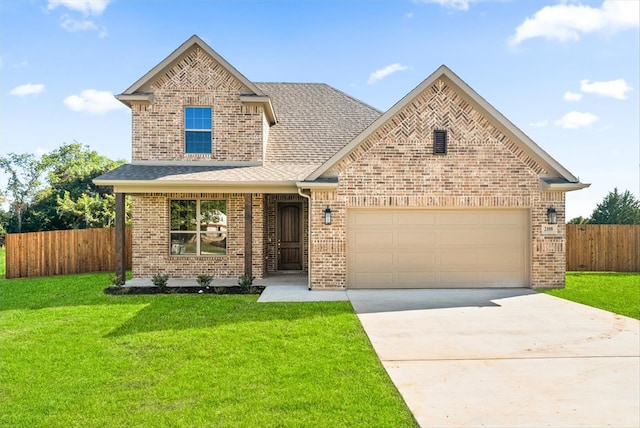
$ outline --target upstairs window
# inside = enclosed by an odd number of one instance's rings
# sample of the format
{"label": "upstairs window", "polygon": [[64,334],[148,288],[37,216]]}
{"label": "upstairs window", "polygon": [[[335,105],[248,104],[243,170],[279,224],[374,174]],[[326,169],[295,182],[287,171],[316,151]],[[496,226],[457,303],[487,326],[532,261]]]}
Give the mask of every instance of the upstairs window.
{"label": "upstairs window", "polygon": [[212,109],[209,107],[185,107],[184,117],[185,119],[184,125],[185,131],[185,153],[212,153]]}
{"label": "upstairs window", "polygon": [[433,139],[433,154],[446,155],[447,153],[447,131],[443,130],[434,130]]}

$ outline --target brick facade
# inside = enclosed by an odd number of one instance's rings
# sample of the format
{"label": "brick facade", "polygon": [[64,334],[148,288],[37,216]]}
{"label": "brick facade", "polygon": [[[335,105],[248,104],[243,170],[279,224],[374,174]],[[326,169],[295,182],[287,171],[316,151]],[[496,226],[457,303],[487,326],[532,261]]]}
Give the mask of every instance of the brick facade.
{"label": "brick facade", "polygon": [[[347,211],[352,208],[374,207],[451,209],[456,208],[519,208],[528,210],[530,222],[529,275],[531,287],[564,287],[565,259],[564,192],[542,192],[538,178],[548,172],[507,135],[493,118],[485,117],[474,102],[443,75],[328,170],[325,176],[338,176],[338,188],[333,191],[311,191],[311,237],[309,242],[308,200],[297,194],[252,194],[252,271],[259,278],[277,271],[277,206],[283,202],[300,202],[303,214],[303,270],[311,272],[312,287],[319,289],[341,289],[346,287],[347,251]],[[262,106],[242,104],[239,96],[251,91],[199,46],[195,45],[140,87],[140,93],[151,93],[150,101],[130,100],[133,123],[133,161],[175,162],[183,161],[262,162],[265,157],[270,128]],[[225,278],[239,277],[245,270],[244,193],[149,193],[133,195],[133,275],[146,279],[157,273],[166,273],[175,278],[195,278],[199,273]],[[227,253],[223,256],[171,256],[169,249],[169,201],[173,198],[223,198],[227,200],[228,222]],[[213,153],[209,154],[186,154],[184,146],[184,109],[188,106],[212,106]],[[446,155],[433,155],[433,130],[447,130],[448,148]],[[546,210],[552,204],[558,212],[557,235],[542,234],[542,227],[547,221]],[[332,225],[325,225],[323,216],[326,205],[332,208]]]}
{"label": "brick facade", "polygon": [[[320,208],[313,209],[311,247],[313,288],[344,288],[346,284],[346,213],[349,208],[359,207],[430,208],[528,208],[530,212],[531,259],[530,278],[532,287],[564,287],[565,257],[564,209],[564,192],[540,192],[538,174],[546,172],[449,86],[445,79],[440,79],[356,148],[328,172],[339,177],[339,188],[334,192],[312,192],[314,207],[330,205],[332,209],[332,225],[325,226]],[[448,130],[448,153],[444,155],[433,155],[433,129]],[[558,212],[558,235],[543,235],[540,228],[547,223],[546,209],[553,204]]]}
{"label": "brick facade", "polygon": [[[236,278],[244,273],[244,227],[245,223],[244,202],[244,194],[225,194],[182,193],[178,194],[156,194],[134,195],[132,199],[133,234],[133,277],[149,278],[158,273],[166,273],[173,278],[194,278],[201,273],[221,278]],[[227,255],[201,256],[170,256],[170,225],[169,200],[174,199],[223,199],[227,201]],[[258,277],[263,277],[265,273],[264,240],[265,223],[264,208],[264,194],[252,194],[253,215],[252,220],[253,240],[252,238],[253,251],[252,264],[253,274]]]}
{"label": "brick facade", "polygon": [[[153,81],[147,90],[153,93],[153,103],[134,102],[131,107],[133,124],[132,131],[132,158],[134,162],[139,160],[150,161],[261,161],[263,157],[263,139],[269,135],[264,132],[266,120],[262,107],[255,105],[243,105],[240,101],[240,95],[248,90],[201,49],[196,47],[176,64]],[[186,154],[184,146],[184,109],[188,106],[212,106],[212,154]]]}

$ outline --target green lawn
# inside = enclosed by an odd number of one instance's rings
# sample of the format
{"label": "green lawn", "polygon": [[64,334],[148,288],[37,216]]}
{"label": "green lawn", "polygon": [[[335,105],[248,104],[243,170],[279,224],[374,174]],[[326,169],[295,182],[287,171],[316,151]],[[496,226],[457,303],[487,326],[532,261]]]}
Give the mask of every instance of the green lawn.
{"label": "green lawn", "polygon": [[567,272],[566,277],[566,288],[544,291],[552,295],[637,319],[640,319],[640,273],[583,272]]}
{"label": "green lawn", "polygon": [[106,296],[101,291],[108,283],[109,274],[87,274],[70,276],[13,280],[0,279],[0,426],[13,427],[45,426],[50,427],[276,427],[332,427],[355,426],[380,427],[415,427],[416,423],[377,358],[348,302],[258,304],[256,295],[200,295]]}

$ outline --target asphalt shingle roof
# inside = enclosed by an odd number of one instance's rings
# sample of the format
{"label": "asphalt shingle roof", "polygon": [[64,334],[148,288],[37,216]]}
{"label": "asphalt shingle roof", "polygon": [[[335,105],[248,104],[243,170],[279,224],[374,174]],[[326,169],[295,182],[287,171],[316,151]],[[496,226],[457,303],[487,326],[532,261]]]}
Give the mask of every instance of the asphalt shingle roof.
{"label": "asphalt shingle roof", "polygon": [[257,87],[270,97],[279,122],[270,128],[266,156],[261,166],[233,166],[173,164],[160,165],[136,164],[126,164],[96,178],[97,181],[134,181],[177,182],[265,182],[302,181],[324,162],[349,142],[382,114],[379,110],[353,98],[340,91],[325,84],[311,83],[256,83]]}
{"label": "asphalt shingle roof", "polygon": [[314,164],[319,166],[349,142],[383,113],[378,110],[328,85],[319,83],[255,83],[263,92],[270,97],[279,122],[270,128],[265,163],[284,164]]}
{"label": "asphalt shingle roof", "polygon": [[315,165],[274,165],[252,166],[223,166],[201,165],[159,165],[125,164],[100,176],[96,180],[179,182],[201,181],[222,182],[239,182],[243,181],[262,182],[302,181],[315,169]]}

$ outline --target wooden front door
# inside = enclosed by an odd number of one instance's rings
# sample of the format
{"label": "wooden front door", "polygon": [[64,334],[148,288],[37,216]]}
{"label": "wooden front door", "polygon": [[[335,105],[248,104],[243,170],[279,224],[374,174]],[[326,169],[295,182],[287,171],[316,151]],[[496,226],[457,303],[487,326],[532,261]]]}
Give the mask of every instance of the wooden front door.
{"label": "wooden front door", "polygon": [[302,207],[301,203],[282,203],[278,205],[277,219],[277,270],[302,270],[303,247],[302,242]]}

